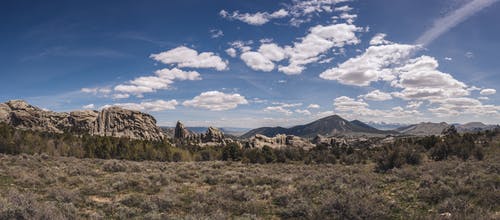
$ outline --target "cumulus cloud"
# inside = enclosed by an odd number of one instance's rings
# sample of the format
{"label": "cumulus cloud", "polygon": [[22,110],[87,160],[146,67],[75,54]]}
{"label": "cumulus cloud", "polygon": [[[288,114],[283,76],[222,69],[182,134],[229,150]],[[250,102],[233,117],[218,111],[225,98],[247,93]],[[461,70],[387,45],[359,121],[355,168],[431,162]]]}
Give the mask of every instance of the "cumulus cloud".
{"label": "cumulus cloud", "polygon": [[342,23],[344,24],[334,24],[326,26],[318,25],[310,29],[308,34],[299,41],[290,46],[281,47],[273,43],[262,44],[257,51],[248,51],[242,54],[241,58],[248,66],[255,70],[268,71],[272,71],[275,67],[275,63],[287,59],[289,65],[279,65],[278,70],[286,74],[299,74],[305,69],[305,65],[318,61],[324,53],[335,47],[340,48],[349,45],[358,44],[360,41],[355,34],[363,29],[354,25]]}
{"label": "cumulus cloud", "polygon": [[109,105],[106,105],[100,108],[106,108],[110,107],[115,106],[131,110],[140,111],[151,112],[155,112],[175,109],[178,104],[178,103],[175,99],[169,101],[159,100],[147,102],[133,103],[117,103]]}
{"label": "cumulus cloud", "polygon": [[206,109],[213,111],[221,111],[233,109],[240,105],[245,104],[249,104],[245,97],[239,94],[227,94],[222,92],[216,91],[208,91],[202,93],[191,100],[184,101],[183,104],[184,106],[189,107],[199,108]]}
{"label": "cumulus cloud", "polygon": [[229,48],[224,51],[231,57],[234,58],[237,56],[237,52],[236,49],[232,48]]}
{"label": "cumulus cloud", "polygon": [[441,72],[437,69],[439,65],[435,58],[427,56],[422,56],[417,58],[409,60],[405,65],[396,69],[399,74],[399,78],[391,83],[394,87],[404,88],[401,92],[394,93],[395,96],[405,99],[437,99],[466,96],[470,94],[467,88],[466,84],[457,80],[449,74]]}
{"label": "cumulus cloud", "polygon": [[352,98],[346,96],[342,96],[335,99],[333,105],[334,103],[335,110],[341,114],[345,117],[352,119],[369,120],[375,117],[379,118],[383,118],[388,122],[401,122],[401,120],[410,121],[416,122],[417,118],[414,116],[419,116],[423,114],[416,110],[406,110],[399,106],[387,110],[373,109],[369,108],[369,104],[361,100],[356,100]]}
{"label": "cumulus cloud", "polygon": [[291,110],[287,109],[282,106],[269,106],[265,108],[264,111],[269,112],[277,112],[282,113],[286,115],[290,115],[294,113]]}
{"label": "cumulus cloud", "polygon": [[496,90],[494,89],[484,89],[480,91],[480,94],[484,96],[486,96],[496,94]]}
{"label": "cumulus cloud", "polygon": [[311,21],[313,17],[321,14],[322,13],[330,13],[334,11],[341,12],[345,12],[351,10],[349,6],[343,6],[335,8],[335,4],[351,1],[349,0],[292,0],[293,4],[288,7],[288,11],[289,10],[292,17],[290,20],[290,24],[294,26],[298,26],[304,23]]}
{"label": "cumulus cloud", "polygon": [[[269,112],[277,112],[282,113],[288,116],[288,115],[292,115],[294,111],[290,108],[295,108],[303,105],[303,103],[292,103],[276,102],[272,102],[273,106],[269,106],[264,109],[264,111]],[[307,109],[305,110],[296,109],[295,112],[302,114],[309,115],[310,113]],[[306,113],[309,112],[309,114]]]}
{"label": "cumulus cloud", "polygon": [[211,28],[210,33],[211,38],[218,38],[224,36],[224,34],[222,30],[216,29],[212,29]]}
{"label": "cumulus cloud", "polygon": [[369,43],[371,44],[369,45],[376,45],[387,44],[391,44],[392,42],[385,39],[385,38],[387,35],[383,33],[379,33],[377,34],[371,39]]}
{"label": "cumulus cloud", "polygon": [[284,9],[280,9],[276,11],[271,13],[266,12],[246,13],[240,13],[239,11],[235,11],[232,13],[230,13],[222,9],[219,13],[220,16],[227,19],[232,20],[238,20],[245,23],[252,25],[259,26],[268,23],[270,20],[275,19],[283,18],[289,15],[288,11]]}
{"label": "cumulus cloud", "polygon": [[366,49],[364,53],[356,57],[351,58],[335,67],[327,70],[320,74],[320,78],[331,80],[336,80],[342,84],[360,86],[367,86],[372,82],[380,80],[384,80],[389,81],[395,79],[395,74],[391,67],[404,61],[415,51],[419,49],[419,47],[415,45],[399,44],[390,44],[388,45],[373,45]]}
{"label": "cumulus cloud", "polygon": [[311,109],[319,109],[320,107],[320,105],[316,104],[311,104],[306,108]]}
{"label": "cumulus cloud", "polygon": [[225,10],[221,10],[218,14],[222,17],[231,20],[237,20],[252,25],[259,26],[267,23],[274,19],[282,19],[286,17],[291,17],[289,21],[290,25],[297,26],[312,20],[313,16],[317,16],[322,13],[341,12],[348,12],[352,10],[352,8],[346,5],[338,7],[335,7],[336,4],[349,1],[351,0],[293,0],[291,4],[287,4],[282,8],[273,12],[240,13],[238,10],[231,13]]}
{"label": "cumulus cloud", "polygon": [[168,89],[171,84],[175,81],[194,80],[201,80],[200,74],[196,71],[186,71],[176,68],[170,69],[167,68],[155,71],[155,76],[149,76],[139,77],[130,81],[126,84],[122,84],[115,86],[114,90],[122,95],[113,96],[116,98],[128,98],[127,94],[134,94],[140,97],[145,93],[151,93],[161,89]]}
{"label": "cumulus cloud", "polygon": [[295,112],[300,114],[307,115],[311,115],[311,112],[309,110],[305,109],[296,109]]}
{"label": "cumulus cloud", "polygon": [[392,99],[392,97],[389,93],[381,92],[381,91],[377,89],[378,90],[374,90],[364,95],[361,95],[360,98],[363,98],[367,100],[376,101],[384,101]]}
{"label": "cumulus cloud", "polygon": [[257,52],[250,51],[242,54],[240,58],[245,62],[247,66],[248,66],[254,70],[268,72],[273,70],[275,66],[273,62],[263,55],[261,53]]}
{"label": "cumulus cloud", "polygon": [[437,38],[441,35],[445,33],[452,28],[464,21],[471,16],[475,14],[485,8],[497,2],[499,0],[474,0],[467,3],[458,9],[450,13],[439,19],[435,20],[433,26],[417,39],[416,44],[427,45]]}
{"label": "cumulus cloud", "polygon": [[199,53],[195,50],[184,46],[182,46],[163,52],[156,54],[152,54],[150,57],[155,60],[167,64],[175,64],[179,67],[202,68],[213,68],[220,71],[228,69],[228,61],[223,59],[211,52],[205,52]]}

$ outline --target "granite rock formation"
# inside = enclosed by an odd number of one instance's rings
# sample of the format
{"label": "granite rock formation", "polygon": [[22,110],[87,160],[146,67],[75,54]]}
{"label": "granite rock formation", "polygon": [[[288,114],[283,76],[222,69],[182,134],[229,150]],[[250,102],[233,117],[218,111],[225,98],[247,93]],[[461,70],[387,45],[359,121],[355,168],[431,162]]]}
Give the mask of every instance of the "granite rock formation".
{"label": "granite rock formation", "polygon": [[133,139],[152,140],[161,140],[164,136],[160,128],[156,126],[156,121],[153,116],[137,111],[128,110],[117,107],[112,107],[97,111],[86,110],[84,111],[75,111],[70,113],[49,111],[38,108],[20,100],[15,100],[0,104],[0,121],[20,129],[25,129],[55,133],[73,132],[79,134],[84,133],[99,136],[126,137]]}

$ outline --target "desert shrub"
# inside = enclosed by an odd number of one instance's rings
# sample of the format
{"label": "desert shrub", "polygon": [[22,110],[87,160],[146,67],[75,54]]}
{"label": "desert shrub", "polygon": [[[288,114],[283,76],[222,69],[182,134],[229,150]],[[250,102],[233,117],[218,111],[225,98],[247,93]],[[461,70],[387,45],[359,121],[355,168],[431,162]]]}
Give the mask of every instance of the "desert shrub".
{"label": "desert shrub", "polygon": [[266,159],[264,154],[263,154],[262,150],[257,148],[252,148],[254,149],[248,149],[243,152],[243,158],[245,158],[245,161],[249,161],[251,163],[262,163],[260,164],[266,163]]}
{"label": "desert shrub", "polygon": [[102,167],[104,171],[111,172],[123,172],[127,171],[127,166],[122,162],[114,160],[110,160],[105,162]]}
{"label": "desert shrub", "polygon": [[239,145],[235,143],[230,143],[224,147],[222,151],[222,157],[221,159],[225,161],[240,161],[242,158],[242,151]]}
{"label": "desert shrub", "polygon": [[376,164],[375,170],[378,172],[385,172],[391,169],[395,168],[399,168],[406,164],[413,165],[419,165],[422,160],[422,154],[418,147],[414,145],[406,145],[404,146],[398,145],[394,146],[387,146],[380,152],[375,160]]}

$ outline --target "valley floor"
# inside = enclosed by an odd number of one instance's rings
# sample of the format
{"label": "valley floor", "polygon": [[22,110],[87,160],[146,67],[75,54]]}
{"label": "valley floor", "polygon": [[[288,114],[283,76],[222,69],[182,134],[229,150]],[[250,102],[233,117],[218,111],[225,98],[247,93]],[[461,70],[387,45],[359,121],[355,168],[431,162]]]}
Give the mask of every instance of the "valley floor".
{"label": "valley floor", "polygon": [[184,162],[174,163],[121,161],[115,160],[79,159],[64,157],[49,157],[45,155],[0,155],[0,219],[134,219],[225,219],[237,217],[244,219],[394,219],[420,218],[425,219],[447,218],[456,219],[500,219],[500,163],[498,151],[481,161],[470,160],[465,162],[457,159],[436,162],[427,160],[420,166],[407,166],[382,174],[373,172],[375,164],[339,165],[267,164],[263,165],[225,162]]}

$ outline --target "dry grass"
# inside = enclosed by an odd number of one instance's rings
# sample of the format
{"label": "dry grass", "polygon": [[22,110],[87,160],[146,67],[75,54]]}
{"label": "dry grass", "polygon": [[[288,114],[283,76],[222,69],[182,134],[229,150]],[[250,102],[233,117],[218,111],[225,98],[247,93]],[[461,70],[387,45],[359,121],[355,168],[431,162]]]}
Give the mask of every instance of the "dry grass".
{"label": "dry grass", "polygon": [[342,165],[267,164],[263,165],[225,162],[183,162],[175,163],[122,161],[24,155],[14,156],[0,154],[0,219],[211,219],[226,219],[230,218],[255,219],[401,219],[413,218],[432,219],[449,217],[459,219],[500,219],[500,164],[498,148],[494,151],[483,161],[470,160],[425,161],[421,166],[406,166],[382,174],[373,172],[375,164],[371,163],[350,166]]}

